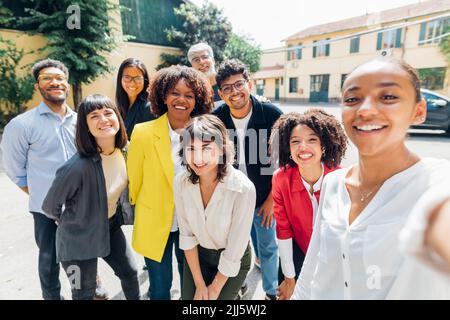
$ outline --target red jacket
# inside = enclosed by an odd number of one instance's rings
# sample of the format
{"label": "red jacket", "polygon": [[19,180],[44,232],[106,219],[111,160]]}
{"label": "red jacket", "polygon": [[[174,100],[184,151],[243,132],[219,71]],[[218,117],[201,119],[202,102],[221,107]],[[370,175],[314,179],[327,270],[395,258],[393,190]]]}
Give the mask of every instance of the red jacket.
{"label": "red jacket", "polygon": [[[293,167],[288,166],[286,170],[282,168],[278,169],[273,175],[272,182],[272,194],[274,202],[274,214],[276,222],[276,231],[278,239],[286,239],[293,238],[305,254],[306,253],[312,233],[313,225],[313,210],[311,201],[308,192],[305,188],[303,183],[297,166]],[[324,177],[330,172],[339,168],[331,169],[324,165]],[[314,193],[319,202],[320,190]]]}

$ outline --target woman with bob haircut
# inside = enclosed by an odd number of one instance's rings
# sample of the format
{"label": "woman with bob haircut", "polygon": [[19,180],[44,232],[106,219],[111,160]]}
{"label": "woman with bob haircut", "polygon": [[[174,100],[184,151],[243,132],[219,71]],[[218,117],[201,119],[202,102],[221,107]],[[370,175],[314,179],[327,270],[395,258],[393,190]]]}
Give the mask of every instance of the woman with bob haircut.
{"label": "woman with bob haircut", "polygon": [[170,290],[172,283],[172,253],[175,246],[178,268],[181,278],[183,261],[182,252],[179,248],[179,236],[177,220],[177,211],[174,207],[173,181],[175,176],[182,168],[179,156],[180,132],[193,116],[209,113],[213,104],[211,88],[207,79],[204,75],[192,68],[181,66],[173,66],[158,71],[151,79],[149,89],[149,97],[153,114],[157,116],[156,120],[135,125],[128,151],[127,163],[130,185],[130,202],[135,205],[135,222],[133,230],[133,246],[136,251],[144,256],[148,269],[151,288],[149,295],[152,300],[171,300]]}
{"label": "woman with bob haircut", "polygon": [[277,224],[276,231],[278,240],[280,259],[278,298],[283,301],[291,298],[295,288],[295,284],[300,272],[312,233],[314,217],[316,213],[321,193],[322,182],[325,176],[338,168],[347,148],[347,139],[342,127],[335,117],[319,109],[311,109],[302,114],[293,112],[281,116],[274,125],[271,140],[271,145],[278,155],[279,168],[274,174],[272,180],[272,194],[274,201],[274,213]]}
{"label": "woman with bob haircut", "polygon": [[186,262],[184,268],[182,287],[182,300],[235,300],[251,266],[250,234],[256,197],[256,191],[254,185],[243,173],[232,166],[234,159],[234,148],[226,129],[220,119],[212,115],[203,115],[192,119],[182,132],[182,140],[180,153],[185,169],[175,178],[174,187],[175,203],[180,231],[180,248],[184,250]]}
{"label": "woman with bob haircut", "polygon": [[57,261],[61,263],[68,276],[73,276],[74,270],[79,272],[80,282],[72,284],[72,299],[77,300],[93,300],[96,288],[97,258],[101,257],[109,264],[121,281],[122,288],[126,298],[139,300],[140,296],[137,270],[132,251],[126,240],[121,227],[123,223],[119,201],[121,194],[125,192],[128,183],[125,160],[121,150],[127,145],[127,139],[124,125],[118,109],[109,98],[102,95],[95,94],[87,97],[82,101],[78,109],[76,140],[77,153],[57,170],[53,183],[43,203],[43,209],[47,215],[57,221],[56,244]]}
{"label": "woman with bob haircut", "polygon": [[141,60],[133,58],[128,58],[122,62],[118,71],[116,87],[116,103],[119,109],[124,122],[128,138],[129,140],[136,124],[156,119],[150,110],[150,103],[147,98],[148,96],[149,75],[145,66]]}

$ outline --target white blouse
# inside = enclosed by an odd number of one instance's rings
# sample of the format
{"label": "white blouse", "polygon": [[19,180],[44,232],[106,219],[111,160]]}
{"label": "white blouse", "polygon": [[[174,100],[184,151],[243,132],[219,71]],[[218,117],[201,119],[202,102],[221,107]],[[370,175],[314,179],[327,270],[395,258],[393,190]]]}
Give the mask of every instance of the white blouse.
{"label": "white blouse", "polygon": [[220,256],[218,270],[227,277],[234,277],[239,273],[242,257],[249,243],[251,229],[256,201],[256,192],[254,184],[240,171],[229,165],[228,172],[222,181],[218,183],[205,210],[202,200],[199,183],[193,184],[188,180],[189,172],[185,171],[176,176],[174,184],[174,195],[180,233],[180,249],[189,250],[199,245],[205,248],[217,250],[224,249]]}
{"label": "white blouse", "polygon": [[403,256],[399,249],[399,233],[421,195],[432,186],[445,181],[450,182],[450,161],[427,158],[386,180],[374,197],[350,226],[348,222],[351,203],[344,179],[350,168],[338,170],[327,175],[324,180],[317,216],[314,225],[312,237],[301,273],[294,292],[293,299],[450,299],[450,279],[441,276],[432,270],[418,263],[412,258]]}

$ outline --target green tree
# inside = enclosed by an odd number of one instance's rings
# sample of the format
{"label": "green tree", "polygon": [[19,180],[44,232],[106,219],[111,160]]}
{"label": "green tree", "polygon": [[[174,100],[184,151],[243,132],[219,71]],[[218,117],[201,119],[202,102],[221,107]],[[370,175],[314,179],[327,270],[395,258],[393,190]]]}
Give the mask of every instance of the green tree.
{"label": "green tree", "polygon": [[[6,122],[5,113],[9,119],[22,112],[25,110],[25,103],[32,99],[34,88],[34,79],[29,70],[29,67],[20,67],[22,60],[27,53],[25,53],[24,49],[18,49],[12,41],[3,39],[0,35],[0,121],[0,128],[2,128]],[[22,69],[22,73],[18,71]]]}
{"label": "green tree", "polygon": [[6,26],[13,20],[13,16],[12,13],[8,8],[3,5],[3,1],[1,0],[0,1],[0,26]]}
{"label": "green tree", "polygon": [[[107,0],[34,0],[34,7],[24,10],[30,15],[20,19],[19,24],[25,26],[33,26],[31,34],[39,33],[45,36],[48,41],[45,47],[39,50],[48,57],[62,61],[68,67],[70,74],[69,82],[72,86],[75,107],[77,107],[82,98],[82,84],[88,84],[92,82],[98,77],[113,70],[104,55],[117,47],[117,41],[113,36],[114,28],[111,24],[112,20],[110,14],[118,11],[122,7]],[[24,1],[25,5],[30,1]]]}
{"label": "green tree", "polygon": [[[450,37],[448,34],[446,37],[442,38],[439,44],[440,49],[446,58],[449,63],[450,61]],[[444,34],[450,33],[450,25],[447,24],[444,29],[443,31],[443,35]]]}
{"label": "green tree", "polygon": [[187,58],[187,53],[190,47],[195,44],[201,42],[207,42],[213,49],[216,62],[219,63],[224,60],[224,51],[230,37],[232,28],[230,23],[223,13],[221,9],[209,2],[205,2],[201,7],[188,3],[181,4],[179,8],[174,9],[175,14],[182,22],[182,28],[178,29],[174,27],[166,31],[168,40],[181,49],[181,55],[167,54],[161,54],[162,63],[156,68],[158,69],[175,64],[180,64],[189,65]]}
{"label": "green tree", "polygon": [[226,58],[235,58],[240,60],[247,65],[251,73],[258,71],[260,66],[260,61],[262,53],[260,46],[256,44],[253,39],[245,35],[241,35],[233,34],[230,39],[227,45],[224,53]]}

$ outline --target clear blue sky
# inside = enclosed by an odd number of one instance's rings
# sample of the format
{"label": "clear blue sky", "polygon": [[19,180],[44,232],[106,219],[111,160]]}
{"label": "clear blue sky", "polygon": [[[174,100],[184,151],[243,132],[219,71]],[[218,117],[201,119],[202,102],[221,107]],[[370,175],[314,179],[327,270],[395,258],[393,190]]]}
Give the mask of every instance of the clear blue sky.
{"label": "clear blue sky", "polygon": [[[265,49],[277,47],[282,45],[281,40],[301,30],[311,26],[330,22],[365,14],[368,12],[371,13],[420,2],[417,0],[208,0],[224,10],[224,14],[228,17],[232,24],[235,32],[242,33],[249,35]],[[206,0],[190,0],[196,4],[200,5]]]}

